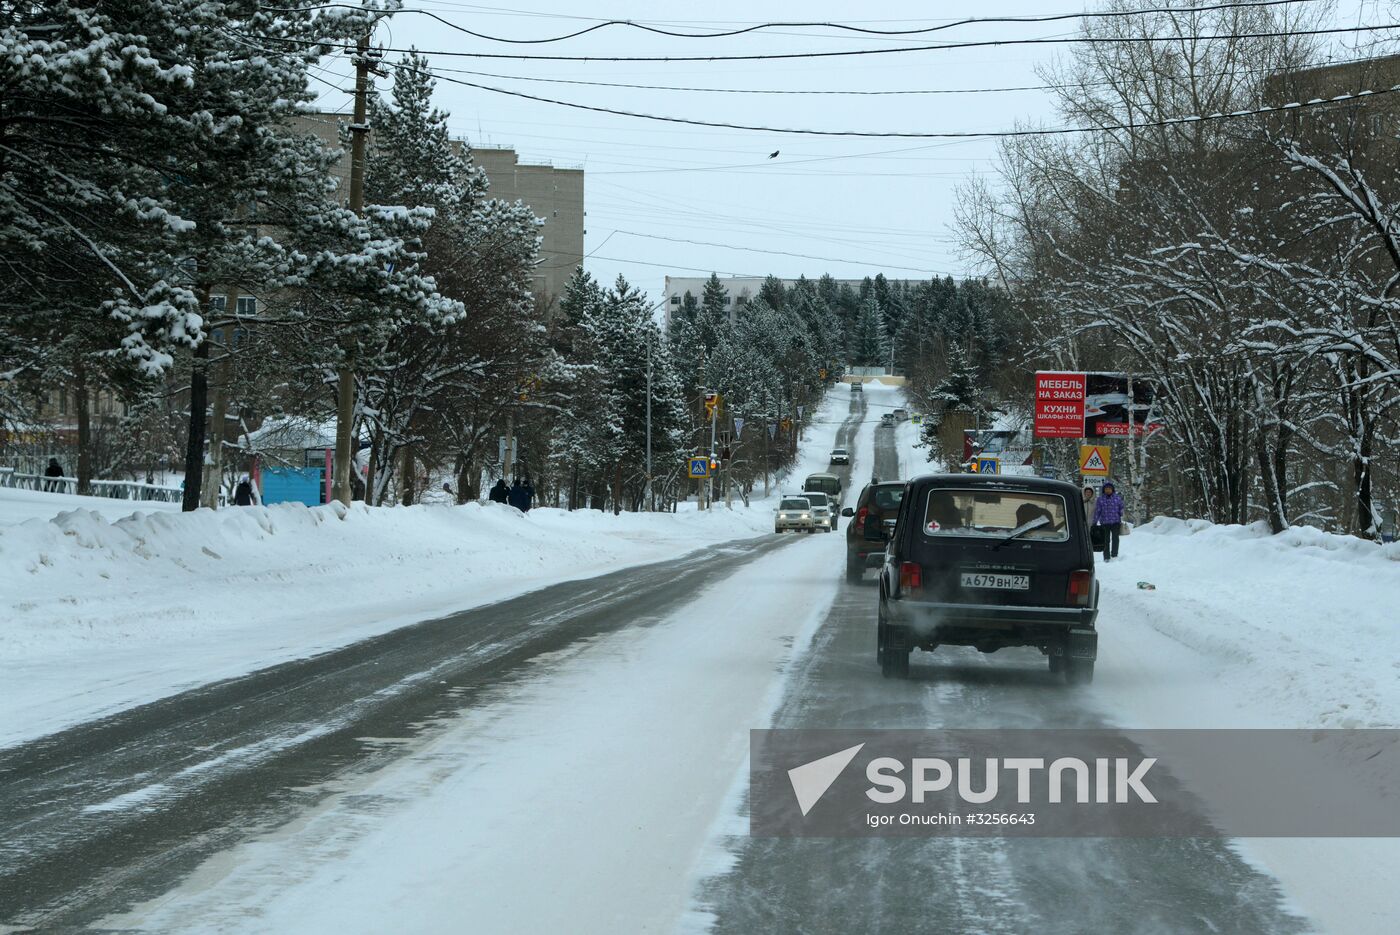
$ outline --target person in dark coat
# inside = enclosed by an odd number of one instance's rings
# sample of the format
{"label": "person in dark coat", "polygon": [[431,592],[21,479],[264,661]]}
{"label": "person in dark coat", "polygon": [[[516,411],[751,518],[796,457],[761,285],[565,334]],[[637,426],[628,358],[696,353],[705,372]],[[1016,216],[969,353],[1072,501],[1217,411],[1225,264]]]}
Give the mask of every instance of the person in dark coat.
{"label": "person in dark coat", "polygon": [[1094,524],[1094,514],[1096,503],[1097,493],[1094,487],[1086,485],[1083,489],[1082,497],[1084,515],[1086,524],[1089,528],[1092,548],[1095,552],[1102,548],[1102,529]]}
{"label": "person in dark coat", "polygon": [[508,499],[508,490],[504,478],[500,478],[493,487],[488,491],[488,497],[491,502],[506,503]]}
{"label": "person in dark coat", "polygon": [[1122,497],[1118,494],[1115,483],[1108,482],[1103,485],[1102,493],[1096,500],[1094,507],[1094,525],[1102,529],[1104,561],[1108,561],[1118,556],[1124,508]]}
{"label": "person in dark coat", "polygon": [[[47,478],[62,478],[65,476],[61,466],[56,458],[51,458],[48,465],[45,470],[44,475]],[[60,490],[62,486],[55,481],[46,480],[44,486],[44,490],[48,492],[52,492]]]}
{"label": "person in dark coat", "polygon": [[234,505],[239,506],[250,506],[254,505],[253,489],[250,478],[246,475],[242,475],[236,487],[234,493]]}
{"label": "person in dark coat", "polygon": [[520,478],[516,478],[509,491],[507,503],[512,506],[523,511],[527,509],[525,494]]}
{"label": "person in dark coat", "polygon": [[521,507],[522,511],[527,512],[532,508],[535,492],[529,477],[527,476],[522,487],[522,498],[523,504]]}

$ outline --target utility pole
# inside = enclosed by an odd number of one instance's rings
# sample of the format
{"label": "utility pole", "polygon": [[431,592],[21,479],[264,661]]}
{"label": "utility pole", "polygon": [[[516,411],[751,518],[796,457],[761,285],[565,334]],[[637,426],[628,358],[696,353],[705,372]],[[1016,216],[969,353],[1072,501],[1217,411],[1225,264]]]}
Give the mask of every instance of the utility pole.
{"label": "utility pole", "polygon": [[648,334],[647,353],[646,388],[646,473],[645,498],[649,512],[655,510],[652,485],[653,476],[652,453],[652,349],[650,333]]}
{"label": "utility pole", "polygon": [[[337,422],[332,484],[332,498],[348,506],[352,498],[350,473],[353,468],[353,427],[355,392],[355,374],[351,358],[352,348],[346,343],[341,343],[342,358],[337,375]],[[370,34],[366,32],[357,41],[355,61],[356,73],[353,121],[350,128],[352,137],[349,208],[355,215],[363,211],[366,150],[369,127],[367,121],[367,104],[370,66],[369,55]]]}
{"label": "utility pole", "polygon": [[[712,463],[715,459],[716,443],[716,429],[723,398],[716,393],[716,399],[714,408],[710,413],[711,432],[709,450],[707,457]],[[706,505],[714,503],[714,471],[710,471],[707,479],[709,486],[709,491]]]}
{"label": "utility pole", "polygon": [[[212,329],[206,340],[213,342],[218,334],[223,357],[218,363],[211,407],[209,446],[209,453],[201,490],[202,505],[211,509],[217,509],[222,484],[224,431],[228,407],[228,386],[231,376],[232,328],[227,326],[217,329]],[[233,314],[236,318],[239,299],[239,288],[231,287],[225,299],[224,319]]]}

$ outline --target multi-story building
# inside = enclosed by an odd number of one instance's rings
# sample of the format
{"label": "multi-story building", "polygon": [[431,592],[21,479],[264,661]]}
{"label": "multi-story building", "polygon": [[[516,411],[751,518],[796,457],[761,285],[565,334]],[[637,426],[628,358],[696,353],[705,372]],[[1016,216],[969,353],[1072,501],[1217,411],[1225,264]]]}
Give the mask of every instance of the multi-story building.
{"label": "multi-story building", "polygon": [[[549,310],[554,307],[568,279],[582,262],[585,229],[584,169],[520,162],[516,150],[505,147],[470,147],[471,157],[487,176],[490,197],[507,201],[522,201],[543,223],[541,230],[541,261],[532,278],[532,292]],[[332,146],[340,146],[340,128],[351,120],[350,114],[310,113],[295,117],[296,124]],[[349,189],[349,157],[347,149],[334,171],[341,180],[342,197]],[[371,132],[368,145],[373,146],[374,136]],[[458,147],[467,147],[465,142],[457,141]]]}

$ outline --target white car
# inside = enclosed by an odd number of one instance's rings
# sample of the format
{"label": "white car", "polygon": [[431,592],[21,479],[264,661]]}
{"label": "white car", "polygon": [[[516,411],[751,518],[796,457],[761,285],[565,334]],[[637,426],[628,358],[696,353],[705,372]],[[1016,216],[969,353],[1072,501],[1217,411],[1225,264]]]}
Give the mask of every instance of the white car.
{"label": "white car", "polygon": [[809,533],[817,529],[810,501],[804,497],[785,497],[780,501],[775,520],[775,533],[781,533],[788,530],[804,531]]}
{"label": "white car", "polygon": [[834,531],[836,524],[835,505],[833,501],[827,494],[814,491],[807,491],[802,495],[810,503],[813,520],[816,528],[826,532]]}
{"label": "white car", "polygon": [[831,451],[830,458],[830,464],[835,465],[840,464],[849,465],[850,461],[848,449],[842,448],[836,448]]}

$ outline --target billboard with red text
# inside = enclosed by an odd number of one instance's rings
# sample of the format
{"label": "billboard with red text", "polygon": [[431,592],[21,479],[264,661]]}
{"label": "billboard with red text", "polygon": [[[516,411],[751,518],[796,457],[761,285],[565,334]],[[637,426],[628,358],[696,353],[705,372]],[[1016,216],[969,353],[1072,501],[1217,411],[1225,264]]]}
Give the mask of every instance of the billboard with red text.
{"label": "billboard with red text", "polygon": [[1155,407],[1156,387],[1152,380],[1120,373],[1070,372],[1043,371],[1035,373],[1036,387],[1034,434],[1036,438],[1102,438],[1125,437],[1131,432],[1137,436],[1150,435],[1162,429],[1163,425]]}

